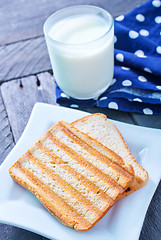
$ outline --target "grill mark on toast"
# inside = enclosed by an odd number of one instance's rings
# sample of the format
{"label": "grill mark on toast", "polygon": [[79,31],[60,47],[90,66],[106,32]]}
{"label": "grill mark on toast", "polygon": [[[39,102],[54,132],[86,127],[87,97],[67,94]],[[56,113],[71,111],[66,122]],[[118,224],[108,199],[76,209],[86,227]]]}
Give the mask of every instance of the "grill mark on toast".
{"label": "grill mark on toast", "polygon": [[[133,179],[133,175],[132,175],[126,170],[122,168],[126,166],[124,166],[120,167],[117,163],[112,161],[112,158],[110,158],[104,155],[97,150],[90,144],[85,142],[81,137],[75,133],[79,131],[73,127],[71,128],[69,124],[65,122],[60,122],[55,126],[59,129],[69,137],[75,142],[80,145],[92,155],[94,156],[102,162],[106,164],[111,167],[111,168],[115,170],[128,179],[131,180]],[[94,140],[91,137],[86,136],[87,141],[89,139],[91,140],[89,141]],[[79,132],[80,135],[84,135],[85,136],[83,133]],[[116,157],[120,158],[119,156]],[[100,148],[100,143],[99,146]]]}
{"label": "grill mark on toast", "polygon": [[123,193],[125,190],[125,188],[121,186],[109,177],[109,176],[102,172],[96,167],[86,160],[81,156],[78,154],[72,149],[62,142],[61,142],[55,137],[50,133],[52,132],[48,132],[46,137],[47,137],[54,142],[53,143],[62,149],[72,158],[78,162],[87,169],[95,174],[102,180],[105,182],[109,182],[108,183],[112,188],[116,189],[121,193]]}
{"label": "grill mark on toast", "polygon": [[[103,201],[109,202],[110,205],[112,205],[114,204],[114,200],[106,193],[96,185],[84,176],[78,172],[70,166],[66,164],[64,164],[64,161],[59,157],[52,152],[45,146],[41,143],[37,145],[45,155],[47,155],[51,160],[50,162],[55,164],[59,164],[59,167],[65,170],[66,171],[73,177],[83,185],[90,191],[97,195],[99,191],[99,198]],[[56,162],[55,160],[56,158]]]}
{"label": "grill mark on toast", "polygon": [[[99,159],[101,155],[101,161],[106,163],[108,164],[114,169],[122,174],[122,175],[131,180],[133,177],[133,172],[132,170],[130,174],[129,172],[129,168],[128,171],[124,162],[121,157],[114,152],[97,141],[97,144],[95,142],[94,138],[93,140],[89,135],[83,133],[73,126],[72,127],[68,124],[70,123],[64,122],[63,121],[56,124],[60,126],[60,130],[62,127],[63,129],[66,128],[69,132],[72,135],[77,137],[77,140],[75,141],[78,141],[82,143],[82,146],[86,146],[87,150],[90,146],[91,151],[90,152],[91,154],[96,155],[97,155]],[[99,149],[98,151],[95,147],[96,145],[99,147]],[[104,153],[103,154],[101,150],[106,151],[106,155]],[[108,153],[109,155],[108,157],[107,155]],[[115,160],[116,158],[117,160],[117,161]],[[87,140],[88,142],[85,141]],[[114,157],[115,155],[115,159]]]}
{"label": "grill mark on toast", "polygon": [[[20,170],[22,169],[16,168],[13,166],[11,171],[10,169],[10,174],[14,181],[22,186],[34,194],[39,201],[47,208],[48,212],[49,212],[61,222],[65,225],[69,225],[68,226],[76,229],[77,224],[79,224],[79,219],[70,219],[65,213],[64,215],[58,211],[54,204],[51,202],[46,193],[41,189],[37,188],[37,186],[32,183],[29,178],[26,177],[25,173]],[[84,227],[87,228],[85,222],[81,222],[80,224],[84,224]],[[70,211],[68,211],[68,214],[70,214]],[[16,169],[16,174],[15,172]],[[90,229],[90,224],[89,227]],[[25,181],[24,179],[25,177]],[[62,209],[62,206],[61,207]]]}
{"label": "grill mark on toast", "polygon": [[39,141],[36,143],[36,147],[42,150],[51,160],[50,162],[54,164],[65,164],[65,162],[58,156],[54,153],[54,151],[51,152],[44,144],[41,144],[43,143]]}
{"label": "grill mark on toast", "polygon": [[95,218],[96,220],[97,215],[96,215],[88,209],[86,209],[82,203],[82,202],[77,201],[77,199],[63,188],[61,185],[61,187],[49,176],[44,172],[42,172],[40,168],[35,165],[37,164],[33,164],[29,159],[25,158],[24,158],[22,162],[22,166],[23,166],[31,172],[43,183],[45,187],[50,189],[50,190],[58,195],[71,207],[79,214],[89,222],[93,222]]}
{"label": "grill mark on toast", "polygon": [[78,180],[79,180],[82,185],[83,185],[95,194],[98,194],[99,192],[99,198],[109,204],[112,206],[114,203],[114,201],[107,193],[103,192],[103,190],[98,187],[89,180],[88,180],[82,175],[73,169],[69,167],[71,166],[65,165],[62,167],[68,172],[72,174],[72,176],[73,176]]}
{"label": "grill mark on toast", "polygon": [[125,188],[126,188],[130,180],[126,178],[119,173],[113,170],[112,169],[111,167],[104,163],[102,163],[99,159],[94,156],[93,156],[87,151],[83,148],[77,143],[76,143],[65,134],[59,129],[55,129],[52,132],[55,138],[56,138],[65,144],[73,150],[77,149],[77,153],[84,158],[93,165],[105,174],[107,175],[119,185]]}
{"label": "grill mark on toast", "polygon": [[[25,176],[35,185],[35,189],[37,190],[33,191],[33,192],[39,200],[43,203],[44,197],[45,195],[48,200],[48,204],[49,203],[47,207],[49,208],[50,212],[51,213],[59,219],[61,219],[61,217],[66,218],[64,222],[65,224],[70,221],[71,218],[73,223],[72,226],[73,228],[76,224],[81,223],[84,225],[90,225],[92,224],[88,221],[71,206],[62,198],[56,193],[50,189],[39,179],[31,172],[29,170],[22,166],[20,162],[14,165],[14,167],[19,168],[20,171],[25,174]],[[43,191],[43,196],[42,196],[37,193],[38,192],[37,188],[38,189]],[[31,191],[33,190],[31,189],[27,189]],[[67,216],[71,215],[70,216],[70,217]],[[55,214],[58,213],[57,215]]]}
{"label": "grill mark on toast", "polygon": [[89,209],[90,211],[99,216],[102,214],[102,210],[101,212],[96,206],[92,204],[92,202],[86,198],[76,189],[69,184],[71,183],[69,183],[63,179],[57,174],[52,171],[53,170],[43,164],[39,159],[35,157],[29,152],[26,155],[27,159],[28,158],[41,169],[42,172],[44,172],[61,187],[67,191],[70,195],[74,195],[74,199],[75,198],[83,204],[87,210]]}
{"label": "grill mark on toast", "polygon": [[[119,130],[104,114],[100,113],[97,113],[84,117],[73,122],[73,123],[70,124],[75,127],[81,131],[89,135],[99,141],[103,144],[108,147],[112,145],[109,145],[108,139],[105,139],[105,142],[103,137],[99,138],[99,131],[101,134],[102,128],[98,129],[97,127],[97,123],[101,124],[102,127],[103,125],[106,132],[106,129],[109,137],[111,133],[107,130],[112,128],[112,133],[116,134],[116,138],[120,138],[120,142],[122,143],[122,147],[125,152],[125,154],[121,156],[126,164],[130,164],[133,166],[134,172],[134,178],[132,182],[129,187],[131,191],[125,192],[118,198],[121,198],[133,192],[142,187],[147,183],[148,179],[148,174],[146,170],[138,163],[137,162],[131,153],[122,135]],[[117,152],[115,148],[111,147],[114,151],[120,155],[119,152]],[[115,143],[118,144],[120,143]]]}

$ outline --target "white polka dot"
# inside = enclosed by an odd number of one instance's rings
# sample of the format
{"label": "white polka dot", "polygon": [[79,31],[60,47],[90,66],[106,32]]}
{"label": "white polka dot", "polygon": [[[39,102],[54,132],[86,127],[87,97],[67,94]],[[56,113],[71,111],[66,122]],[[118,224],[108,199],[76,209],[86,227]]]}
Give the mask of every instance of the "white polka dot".
{"label": "white polka dot", "polygon": [[156,18],[155,16],[155,22],[159,24],[160,22],[161,24],[161,16],[157,16]]}
{"label": "white polka dot", "polygon": [[157,89],[161,90],[161,86],[156,86]]}
{"label": "white polka dot", "polygon": [[114,84],[116,81],[115,77],[114,79],[112,79],[110,86]]}
{"label": "white polka dot", "polygon": [[136,31],[132,30],[130,30],[129,33],[129,37],[133,39],[136,39],[139,35]]}
{"label": "white polka dot", "polygon": [[121,15],[119,16],[114,20],[121,21],[124,19],[124,15]]}
{"label": "white polka dot", "polygon": [[147,58],[147,56],[145,55],[137,55],[138,57],[143,58]]}
{"label": "white polka dot", "polygon": [[131,86],[132,84],[133,83],[129,80],[124,80],[122,83],[123,86]]}
{"label": "white polka dot", "polygon": [[105,97],[100,98],[100,101],[106,100],[107,99],[106,95]]}
{"label": "white polka dot", "polygon": [[124,58],[123,54],[119,53],[120,54],[116,54],[116,59],[121,62],[125,61],[124,60]]}
{"label": "white polka dot", "polygon": [[138,14],[137,13],[136,18],[139,22],[143,22],[145,19],[145,18],[142,14]]}
{"label": "white polka dot", "polygon": [[118,104],[115,102],[110,102],[108,105],[108,107],[112,109],[116,109],[117,111],[118,107]]}
{"label": "white polka dot", "polygon": [[61,97],[66,98],[68,98],[69,100],[70,97],[64,93],[61,93]]}
{"label": "white polka dot", "polygon": [[144,68],[144,71],[151,73],[153,72],[148,68]]}
{"label": "white polka dot", "polygon": [[114,34],[114,43],[118,42],[117,41],[117,38]]}
{"label": "white polka dot", "polygon": [[143,76],[139,76],[138,79],[142,82],[147,82],[147,79]]}
{"label": "white polka dot", "polygon": [[140,35],[144,36],[148,36],[149,34],[149,32],[147,31],[148,30],[142,29],[139,31]]}
{"label": "white polka dot", "polygon": [[157,53],[160,54],[161,54],[161,46],[158,46],[156,49]]}
{"label": "white polka dot", "polygon": [[141,102],[143,101],[139,98],[134,98],[133,101]]}
{"label": "white polka dot", "polygon": [[145,53],[141,50],[137,50],[134,54],[138,56],[139,57],[146,58],[147,56],[143,54]]}
{"label": "white polka dot", "polygon": [[153,0],[155,1],[152,1],[152,5],[155,7],[160,7],[161,6],[161,2],[157,0]]}
{"label": "white polka dot", "polygon": [[143,111],[144,114],[151,115],[153,114],[153,111],[149,108],[144,108]]}
{"label": "white polka dot", "polygon": [[122,66],[121,68],[124,70],[130,70],[130,68]]}
{"label": "white polka dot", "polygon": [[74,108],[78,108],[80,107],[76,104],[71,104],[70,107]]}

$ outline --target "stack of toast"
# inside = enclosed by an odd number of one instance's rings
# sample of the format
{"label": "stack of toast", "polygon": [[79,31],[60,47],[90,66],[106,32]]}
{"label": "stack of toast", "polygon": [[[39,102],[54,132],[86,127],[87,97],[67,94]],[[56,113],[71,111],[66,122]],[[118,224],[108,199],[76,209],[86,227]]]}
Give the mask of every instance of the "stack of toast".
{"label": "stack of toast", "polygon": [[86,231],[93,227],[108,211],[115,203],[119,199],[142,187],[148,181],[148,175],[141,165],[138,164],[130,152],[121,134],[115,126],[102,114],[93,114],[76,121],[70,124],[64,121],[59,122],[49,129],[47,133],[42,136],[35,145],[30,148],[9,170],[11,177],[18,183],[33,193],[46,208],[53,215],[62,223],[79,231]]}

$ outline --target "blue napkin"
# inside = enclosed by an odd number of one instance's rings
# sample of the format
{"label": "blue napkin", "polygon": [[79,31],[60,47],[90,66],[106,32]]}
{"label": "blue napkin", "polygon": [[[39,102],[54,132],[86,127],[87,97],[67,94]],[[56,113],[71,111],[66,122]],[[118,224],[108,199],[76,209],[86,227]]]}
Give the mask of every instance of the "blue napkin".
{"label": "blue napkin", "polygon": [[130,112],[137,112],[151,115],[156,114],[161,114],[161,0],[152,0],[154,1],[149,1],[136,8],[126,15],[122,15],[116,18],[114,23],[115,31],[115,58],[114,77],[110,86],[98,99],[82,100],[78,100],[71,98],[62,92],[58,85],[56,88],[56,97],[57,101],[60,105],[77,108],[79,107],[84,108],[96,106],[120,110]]}

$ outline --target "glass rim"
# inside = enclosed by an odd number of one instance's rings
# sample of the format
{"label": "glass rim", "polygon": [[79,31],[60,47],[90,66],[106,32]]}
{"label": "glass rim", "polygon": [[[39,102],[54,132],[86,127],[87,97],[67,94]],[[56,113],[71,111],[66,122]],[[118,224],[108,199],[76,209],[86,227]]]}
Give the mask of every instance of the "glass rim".
{"label": "glass rim", "polygon": [[[111,32],[112,29],[114,25],[114,21],[112,15],[106,10],[100,7],[93,5],[73,5],[75,6],[66,7],[59,10],[49,16],[46,20],[43,26],[43,29],[45,37],[49,39],[49,40],[55,44],[62,46],[85,46],[96,42],[102,39]],[[94,40],[82,43],[68,43],[60,41],[55,40],[49,36],[49,34],[47,32],[47,26],[51,20],[52,19],[57,15],[61,14],[61,13],[69,10],[73,8],[74,9],[78,8],[79,10],[80,6],[82,9],[85,8],[97,9],[102,12],[105,13],[106,17],[107,15],[111,21],[110,24],[110,26],[105,33],[101,36]]]}

